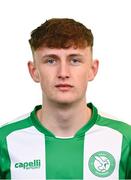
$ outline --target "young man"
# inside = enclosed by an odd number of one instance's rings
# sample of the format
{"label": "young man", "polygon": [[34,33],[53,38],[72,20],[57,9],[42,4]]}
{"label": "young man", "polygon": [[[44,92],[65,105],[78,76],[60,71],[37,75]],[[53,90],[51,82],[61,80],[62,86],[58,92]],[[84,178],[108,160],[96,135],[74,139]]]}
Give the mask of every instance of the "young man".
{"label": "young man", "polygon": [[92,103],[86,104],[86,91],[89,81],[91,81],[96,77],[99,61],[92,59],[93,36],[91,30],[87,29],[84,25],[71,19],[50,19],[32,32],[30,41],[33,57],[33,61],[28,62],[28,66],[30,74],[34,81],[40,83],[42,91],[42,106],[36,106],[34,110],[29,114],[21,118],[16,122],[1,127],[0,134],[0,177],[4,179],[87,179],[91,180],[104,179],[108,180],[127,179],[131,179],[131,127],[125,123],[106,118],[99,115],[95,106]]}

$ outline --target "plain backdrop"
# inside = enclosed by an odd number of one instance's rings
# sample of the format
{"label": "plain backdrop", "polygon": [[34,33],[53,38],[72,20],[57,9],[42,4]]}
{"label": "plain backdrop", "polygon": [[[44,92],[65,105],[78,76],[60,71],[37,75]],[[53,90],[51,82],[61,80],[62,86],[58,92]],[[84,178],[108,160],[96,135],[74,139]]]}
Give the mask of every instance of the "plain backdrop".
{"label": "plain backdrop", "polygon": [[89,28],[91,28],[94,35],[94,58],[98,58],[100,61],[100,66],[99,71],[95,80],[89,84],[87,95],[87,102],[93,102],[99,110],[110,114],[127,123],[131,124],[131,45],[131,0],[10,0],[1,0],[0,3],[0,125],[9,122],[23,114],[30,112],[36,104],[41,104],[41,92],[39,84],[34,83],[28,72],[27,65],[28,60],[32,59],[30,48],[27,40],[30,38],[30,32],[42,23],[47,19],[55,17],[61,18],[63,17],[72,18],[83,23]]}

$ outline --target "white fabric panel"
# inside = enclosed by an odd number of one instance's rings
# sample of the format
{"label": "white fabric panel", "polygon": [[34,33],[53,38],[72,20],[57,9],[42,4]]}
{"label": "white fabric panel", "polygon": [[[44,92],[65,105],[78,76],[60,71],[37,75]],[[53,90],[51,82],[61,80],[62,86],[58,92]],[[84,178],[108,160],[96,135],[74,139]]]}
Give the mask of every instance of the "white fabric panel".
{"label": "white fabric panel", "polygon": [[[85,134],[84,147],[84,166],[83,179],[88,180],[86,179],[93,180],[97,180],[101,179],[106,180],[115,180],[119,179],[119,165],[121,153],[122,139],[122,135],[118,132],[117,131],[107,127],[96,125],[95,125]],[[95,175],[90,171],[89,166],[89,160],[91,156],[97,152],[101,152],[99,151],[104,151],[109,153],[114,157],[116,165],[115,166],[113,173],[106,177],[99,177]]]}
{"label": "white fabric panel", "polygon": [[6,125],[10,125],[11,124],[25,119],[30,116],[30,113],[26,113],[26,114],[20,116],[14,119],[9,122],[8,122],[5,124],[4,124],[1,126],[0,127],[2,127]]}
{"label": "white fabric panel", "polygon": [[[45,138],[43,134],[33,127],[29,127],[24,129],[18,130],[10,134],[7,139],[7,143],[9,154],[11,161],[11,178],[14,179],[39,179],[44,180],[46,176],[45,159]],[[20,167],[23,166],[25,167]],[[29,167],[31,166],[32,168]]]}

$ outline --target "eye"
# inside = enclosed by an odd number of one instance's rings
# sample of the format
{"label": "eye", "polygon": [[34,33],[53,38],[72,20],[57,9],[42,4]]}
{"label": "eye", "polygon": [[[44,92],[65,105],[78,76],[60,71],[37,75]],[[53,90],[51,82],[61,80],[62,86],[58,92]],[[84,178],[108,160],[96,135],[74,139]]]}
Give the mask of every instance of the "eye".
{"label": "eye", "polygon": [[56,60],[54,59],[47,59],[47,63],[50,64],[55,64],[56,62]]}
{"label": "eye", "polygon": [[80,60],[76,58],[72,58],[74,59],[71,59],[71,64],[75,65],[79,65],[80,64]]}

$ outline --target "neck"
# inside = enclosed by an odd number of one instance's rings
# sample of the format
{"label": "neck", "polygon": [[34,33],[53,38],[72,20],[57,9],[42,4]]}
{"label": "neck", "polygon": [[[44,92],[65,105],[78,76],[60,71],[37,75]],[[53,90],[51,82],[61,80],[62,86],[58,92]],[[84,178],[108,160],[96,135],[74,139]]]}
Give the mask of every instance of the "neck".
{"label": "neck", "polygon": [[37,115],[40,121],[43,125],[45,127],[52,132],[55,136],[66,137],[74,136],[77,131],[83,126],[85,125],[90,118],[91,116],[91,112],[90,108],[87,107],[86,102],[85,100],[74,104],[59,104],[45,103],[44,101],[44,107],[43,105],[42,109],[37,112]]}

